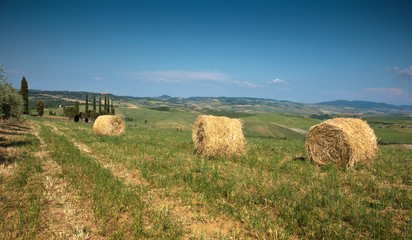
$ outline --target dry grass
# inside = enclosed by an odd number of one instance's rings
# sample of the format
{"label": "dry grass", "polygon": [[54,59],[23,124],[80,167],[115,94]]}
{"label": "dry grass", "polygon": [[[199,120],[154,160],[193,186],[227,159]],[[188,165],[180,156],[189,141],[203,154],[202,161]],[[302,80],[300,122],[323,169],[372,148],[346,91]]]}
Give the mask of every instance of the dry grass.
{"label": "dry grass", "polygon": [[192,132],[192,138],[195,145],[195,150],[196,154],[206,157],[212,157],[223,156],[230,157],[243,155],[245,151],[244,142],[244,137],[242,129],[242,122],[238,119],[232,119],[225,117],[219,117],[208,115],[201,115],[195,121]]}
{"label": "dry grass", "polygon": [[305,145],[308,156],[310,160],[319,165],[334,164],[343,167],[349,168],[359,162],[366,162],[370,161],[375,157],[377,149],[377,140],[374,132],[365,121],[359,119],[349,118],[336,118],[325,121],[320,124],[313,126],[309,131],[307,136]]}
{"label": "dry grass", "polygon": [[103,115],[98,117],[94,123],[93,128],[95,134],[100,135],[117,136],[125,133],[125,124],[123,120],[118,116],[107,115]]}

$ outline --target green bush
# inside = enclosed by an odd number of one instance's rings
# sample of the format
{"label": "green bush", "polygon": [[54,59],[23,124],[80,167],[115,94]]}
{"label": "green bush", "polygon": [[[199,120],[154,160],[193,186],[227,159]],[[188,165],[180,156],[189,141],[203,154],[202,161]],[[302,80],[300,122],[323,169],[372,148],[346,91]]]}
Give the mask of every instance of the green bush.
{"label": "green bush", "polygon": [[77,112],[75,108],[73,107],[68,107],[64,108],[64,116],[69,117],[69,119],[73,119],[77,114]]}
{"label": "green bush", "polygon": [[15,118],[19,118],[19,117],[23,110],[23,99],[22,97],[16,89],[14,89],[10,83],[6,82],[7,76],[0,63],[0,81],[1,79],[0,86],[0,118],[3,119]]}
{"label": "green bush", "polygon": [[43,116],[44,112],[44,105],[42,100],[39,100],[36,106],[36,109],[39,116]]}
{"label": "green bush", "polygon": [[100,114],[94,110],[90,110],[89,113],[89,117],[92,119],[96,119]]}

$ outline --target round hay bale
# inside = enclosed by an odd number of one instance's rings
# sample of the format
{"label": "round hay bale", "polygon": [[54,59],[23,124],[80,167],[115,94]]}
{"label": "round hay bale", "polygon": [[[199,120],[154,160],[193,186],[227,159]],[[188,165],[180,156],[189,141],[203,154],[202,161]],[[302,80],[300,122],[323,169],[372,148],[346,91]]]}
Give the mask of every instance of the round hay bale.
{"label": "round hay bale", "polygon": [[239,156],[243,154],[245,149],[244,146],[244,136],[242,130],[242,122],[238,119],[231,119],[227,117],[219,117],[208,115],[200,115],[195,121],[192,132],[192,138],[195,145],[195,153],[201,156],[208,157],[226,156],[227,157]]}
{"label": "round hay bale", "polygon": [[115,136],[120,135],[125,133],[125,126],[124,122],[121,117],[117,116],[109,115],[100,115],[95,121],[93,127],[94,133],[98,135],[102,135]]}
{"label": "round hay bale", "polygon": [[375,157],[377,149],[377,139],[373,131],[366,122],[360,119],[350,118],[337,118],[333,119],[327,120],[317,125],[311,127],[307,135],[305,146],[309,159],[318,165],[335,164],[341,167],[351,168],[356,162],[365,162],[370,161]]}

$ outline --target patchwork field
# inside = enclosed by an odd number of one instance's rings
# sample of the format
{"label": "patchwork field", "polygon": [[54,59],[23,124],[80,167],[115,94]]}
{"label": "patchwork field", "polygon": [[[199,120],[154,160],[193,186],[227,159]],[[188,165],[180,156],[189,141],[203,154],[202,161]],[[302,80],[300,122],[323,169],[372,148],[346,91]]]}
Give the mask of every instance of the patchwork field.
{"label": "patchwork field", "polygon": [[[229,159],[204,159],[193,154],[193,144],[191,140],[191,126],[197,114],[189,112],[164,112],[146,109],[126,108],[118,110],[128,118],[126,134],[118,137],[97,136],[93,134],[92,124],[80,123],[34,117],[27,117],[26,121],[1,123],[0,142],[1,151],[0,168],[0,239],[42,239],[46,238],[69,239],[307,239],[370,239],[407,239],[411,237],[412,178],[412,150],[409,145],[380,145],[378,157],[372,163],[358,166],[351,170],[341,170],[333,166],[319,167],[305,160],[304,135],[311,125],[316,124],[318,120],[270,114],[244,116],[247,147],[247,153],[244,157]],[[376,128],[385,131],[378,122]],[[272,134],[273,136],[263,136],[259,134]]]}

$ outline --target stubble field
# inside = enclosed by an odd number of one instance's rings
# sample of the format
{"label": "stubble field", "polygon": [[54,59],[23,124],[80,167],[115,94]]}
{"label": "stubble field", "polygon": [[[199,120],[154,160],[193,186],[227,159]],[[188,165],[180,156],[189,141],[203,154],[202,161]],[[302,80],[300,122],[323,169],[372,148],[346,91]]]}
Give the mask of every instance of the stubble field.
{"label": "stubble field", "polygon": [[299,138],[290,140],[256,137],[247,137],[247,153],[244,157],[229,159],[222,158],[206,159],[194,155],[190,129],[165,129],[140,126],[127,128],[125,135],[114,137],[93,135],[92,124],[76,123],[27,116],[26,121],[1,123],[0,204],[0,239],[7,239],[165,239],[356,239],[411,239],[412,169],[412,149],[402,145],[380,146],[378,156],[373,163],[358,166],[350,170],[342,170],[332,166],[319,167],[305,160],[304,140]]}

